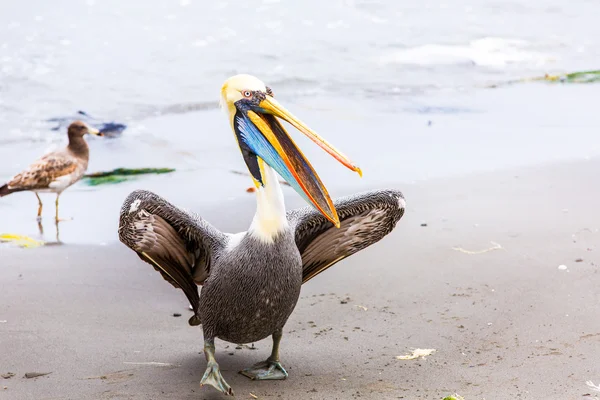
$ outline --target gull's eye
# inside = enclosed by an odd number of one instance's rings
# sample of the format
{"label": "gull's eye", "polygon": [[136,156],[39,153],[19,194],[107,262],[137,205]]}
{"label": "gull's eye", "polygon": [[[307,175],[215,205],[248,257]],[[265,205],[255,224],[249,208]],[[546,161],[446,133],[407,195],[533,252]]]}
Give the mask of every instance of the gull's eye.
{"label": "gull's eye", "polygon": [[242,93],[243,97],[247,98],[251,98],[252,96],[252,92],[248,90],[246,90],[242,91]]}

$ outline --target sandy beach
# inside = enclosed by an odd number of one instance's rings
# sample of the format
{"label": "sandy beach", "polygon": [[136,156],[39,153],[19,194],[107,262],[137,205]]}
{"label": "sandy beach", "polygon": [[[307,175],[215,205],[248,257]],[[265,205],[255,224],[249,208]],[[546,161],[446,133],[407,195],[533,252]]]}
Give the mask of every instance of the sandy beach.
{"label": "sandy beach", "polygon": [[[467,399],[591,399],[599,395],[585,381],[600,382],[600,321],[598,317],[600,248],[597,182],[600,177],[600,159],[594,158],[400,185],[407,200],[407,212],[395,231],[382,242],[344,261],[304,286],[300,301],[284,331],[282,360],[291,376],[284,382],[253,382],[236,372],[266,357],[270,350],[270,339],[255,343],[255,350],[217,341],[217,356],[226,377],[240,399],[440,399],[455,392]],[[160,276],[116,240],[98,246],[64,244],[27,250],[3,247],[0,274],[0,374],[13,373],[13,377],[0,380],[0,399],[220,399],[220,393],[197,386],[205,367],[200,329],[187,326],[188,310],[184,295],[164,282]],[[223,230],[243,230],[248,221],[225,217],[200,205],[195,209]],[[405,360],[396,359],[416,348],[437,350],[425,359]],[[252,215],[253,198],[238,208],[242,214]],[[30,372],[51,373],[37,378],[24,378]],[[290,199],[291,207],[301,204],[297,199]]]}
{"label": "sandy beach", "polygon": [[[382,241],[350,257],[307,283],[282,335],[281,360],[290,375],[286,381],[255,382],[237,372],[268,357],[271,339],[240,347],[217,340],[216,357],[237,398],[274,400],[443,399],[456,393],[464,400],[600,400],[600,367],[600,142],[599,138],[600,30],[597,1],[456,0],[452,2],[396,0],[291,1],[109,0],[34,0],[7,4],[0,16],[0,187],[44,153],[67,146],[67,125],[80,118],[94,127],[117,124],[126,128],[119,134],[85,138],[91,151],[87,173],[149,168],[172,172],[131,176],[97,185],[85,178],[61,194],[60,216],[74,219],[54,227],[54,194],[43,194],[43,233],[36,222],[37,200],[31,192],[16,193],[0,198],[0,234],[19,234],[45,243],[37,248],[23,248],[0,242],[0,400],[217,400],[226,398],[210,387],[198,387],[206,366],[201,328],[187,325],[190,314],[186,297],[117,240],[118,216],[124,198],[136,188],[155,192],[179,207],[195,211],[223,232],[247,231],[256,210],[256,196],[246,191],[253,183],[227,116],[218,106],[223,82],[235,74],[252,74],[269,86],[277,101],[345,154],[365,173],[361,180],[296,129],[284,124],[334,198],[370,189],[394,188],[403,191],[408,207],[396,229]],[[282,186],[288,210],[308,205],[290,186]],[[403,360],[417,349],[428,350],[428,356]]]}

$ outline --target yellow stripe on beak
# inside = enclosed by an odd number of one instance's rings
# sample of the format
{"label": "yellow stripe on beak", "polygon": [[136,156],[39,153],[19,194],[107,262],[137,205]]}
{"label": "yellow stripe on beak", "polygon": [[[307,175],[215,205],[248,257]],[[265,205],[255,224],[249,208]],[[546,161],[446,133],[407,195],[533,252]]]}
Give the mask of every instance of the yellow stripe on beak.
{"label": "yellow stripe on beak", "polygon": [[352,163],[349,158],[336,149],[323,138],[303,123],[286,109],[278,102],[273,97],[266,95],[264,100],[259,103],[259,107],[260,107],[276,116],[285,120],[308,137],[337,160],[351,170],[357,172],[362,178],[362,172],[360,168]]}
{"label": "yellow stripe on beak", "polygon": [[[321,213],[337,227],[339,228],[340,222],[334,205],[325,187],[316,173],[306,158],[286,132],[282,126],[277,127],[282,131],[280,132],[288,137],[284,139],[289,141],[286,147],[283,145],[272,128],[266,117],[253,111],[248,111],[247,115],[250,120],[264,136],[267,141],[271,144],[287,168],[308,198]],[[280,124],[273,118],[275,124]]]}

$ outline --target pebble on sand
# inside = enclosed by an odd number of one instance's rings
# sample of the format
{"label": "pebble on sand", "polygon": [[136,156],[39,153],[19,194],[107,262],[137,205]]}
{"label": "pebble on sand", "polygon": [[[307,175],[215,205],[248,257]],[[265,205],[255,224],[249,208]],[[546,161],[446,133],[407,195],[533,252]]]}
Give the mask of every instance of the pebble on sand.
{"label": "pebble on sand", "polygon": [[560,270],[567,270],[567,266],[565,265],[559,265],[558,268]]}

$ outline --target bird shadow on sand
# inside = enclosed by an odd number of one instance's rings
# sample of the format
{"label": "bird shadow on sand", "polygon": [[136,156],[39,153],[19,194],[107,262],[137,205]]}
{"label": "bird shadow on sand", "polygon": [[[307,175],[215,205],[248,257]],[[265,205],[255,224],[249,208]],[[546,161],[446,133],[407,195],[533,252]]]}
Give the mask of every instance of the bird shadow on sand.
{"label": "bird shadow on sand", "polygon": [[[203,354],[192,352],[172,361],[177,366],[171,367],[154,367],[138,368],[135,373],[138,382],[144,385],[150,393],[163,393],[176,392],[184,399],[191,398],[207,400],[221,400],[229,398],[210,386],[200,387],[199,383],[206,368],[206,362]],[[281,385],[285,385],[285,381],[253,381],[241,375],[239,371],[265,359],[269,355],[264,351],[254,351],[246,349],[240,350],[232,350],[237,346],[229,344],[229,348],[219,351],[216,355],[224,378],[232,387],[237,397],[248,398],[249,393],[262,392],[281,389]],[[270,344],[264,348],[270,349]],[[186,391],[189,395],[185,395]]]}

